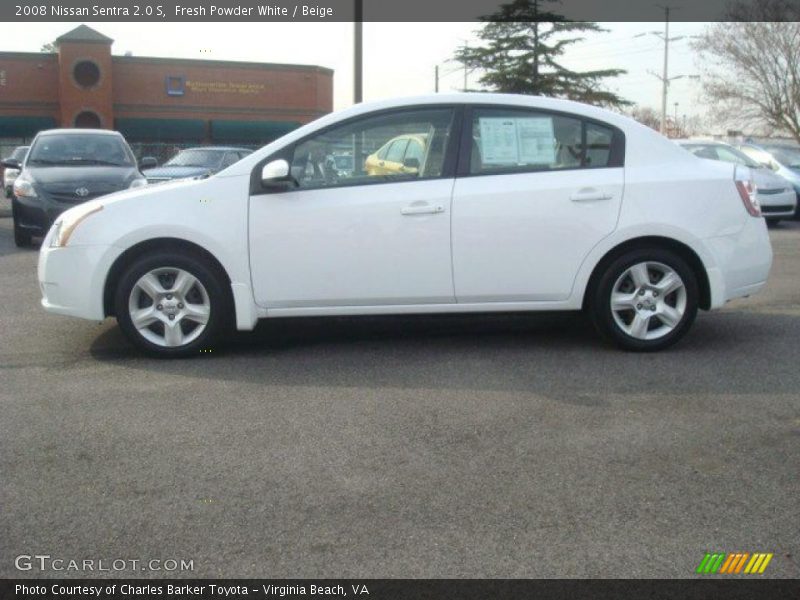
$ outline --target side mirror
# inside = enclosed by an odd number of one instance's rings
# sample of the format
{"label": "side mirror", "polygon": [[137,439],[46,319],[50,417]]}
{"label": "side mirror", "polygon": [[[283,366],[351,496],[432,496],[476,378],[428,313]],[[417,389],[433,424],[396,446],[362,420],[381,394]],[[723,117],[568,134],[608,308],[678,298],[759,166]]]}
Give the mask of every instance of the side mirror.
{"label": "side mirror", "polygon": [[411,157],[405,159],[403,165],[406,169],[412,169],[418,171],[420,166],[420,162],[417,158]]}
{"label": "side mirror", "polygon": [[268,186],[273,186],[290,182],[292,178],[290,174],[290,167],[288,162],[283,159],[278,159],[269,162],[263,166],[261,178],[262,184]]}
{"label": "side mirror", "polygon": [[157,162],[156,158],[151,156],[142,157],[139,162],[139,166],[140,170],[151,169],[157,167]]}
{"label": "side mirror", "polygon": [[1,161],[0,162],[4,168],[20,170],[22,165],[20,161],[16,159],[12,158],[8,158]]}

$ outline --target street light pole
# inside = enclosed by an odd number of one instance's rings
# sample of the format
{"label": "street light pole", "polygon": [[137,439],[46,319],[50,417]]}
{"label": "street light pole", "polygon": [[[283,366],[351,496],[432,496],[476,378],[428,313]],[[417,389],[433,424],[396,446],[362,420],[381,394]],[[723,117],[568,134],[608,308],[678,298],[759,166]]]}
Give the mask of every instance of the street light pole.
{"label": "street light pole", "polygon": [[679,103],[675,101],[674,106],[674,124],[676,132],[676,136],[679,136],[681,134],[680,129],[678,118],[678,109]]}
{"label": "street light pole", "polygon": [[354,11],[354,103],[360,103],[363,99],[363,0],[355,0]]}

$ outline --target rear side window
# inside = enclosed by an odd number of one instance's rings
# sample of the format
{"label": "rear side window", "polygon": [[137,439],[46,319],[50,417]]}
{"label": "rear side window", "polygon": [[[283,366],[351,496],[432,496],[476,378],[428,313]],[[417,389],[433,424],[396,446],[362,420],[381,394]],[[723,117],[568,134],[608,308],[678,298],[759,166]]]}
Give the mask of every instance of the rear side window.
{"label": "rear side window", "polygon": [[585,163],[587,167],[608,167],[610,160],[614,133],[613,129],[590,122],[585,125],[586,138],[585,153]]}
{"label": "rear side window", "polygon": [[614,156],[620,134],[613,128],[571,116],[530,110],[477,108],[473,113],[472,132],[473,138],[470,165],[470,174],[486,174],[508,172],[546,171],[570,169],[621,166],[621,157]]}

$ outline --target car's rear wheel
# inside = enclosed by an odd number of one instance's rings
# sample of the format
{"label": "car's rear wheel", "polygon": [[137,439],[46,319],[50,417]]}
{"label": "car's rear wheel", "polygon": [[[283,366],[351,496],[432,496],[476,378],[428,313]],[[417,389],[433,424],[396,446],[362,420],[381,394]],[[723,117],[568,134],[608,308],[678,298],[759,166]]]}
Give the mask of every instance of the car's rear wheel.
{"label": "car's rear wheel", "polygon": [[589,308],[593,322],[601,335],[624,349],[636,351],[654,351],[663,349],[677,342],[689,329],[696,316],[699,300],[699,289],[695,274],[683,259],[671,251],[659,249],[639,249],[628,253],[618,258],[605,268],[589,297]]}
{"label": "car's rear wheel", "polygon": [[139,348],[154,356],[167,357],[190,356],[209,349],[226,329],[230,319],[231,305],[224,278],[214,267],[194,257],[164,253],[144,256],[129,266],[120,278],[115,297],[115,310],[119,325],[128,338]]}

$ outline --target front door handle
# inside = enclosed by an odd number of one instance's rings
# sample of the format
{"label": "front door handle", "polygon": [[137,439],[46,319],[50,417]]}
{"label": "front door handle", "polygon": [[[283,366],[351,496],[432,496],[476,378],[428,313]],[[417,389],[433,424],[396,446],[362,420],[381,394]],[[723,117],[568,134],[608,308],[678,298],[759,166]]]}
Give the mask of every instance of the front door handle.
{"label": "front door handle", "polygon": [[591,188],[583,189],[573,194],[570,198],[572,202],[585,202],[604,201],[612,199],[613,195]]}
{"label": "front door handle", "polygon": [[421,205],[411,205],[401,209],[401,214],[405,216],[427,214],[436,214],[444,212],[444,206],[440,205],[435,205],[423,204]]}

